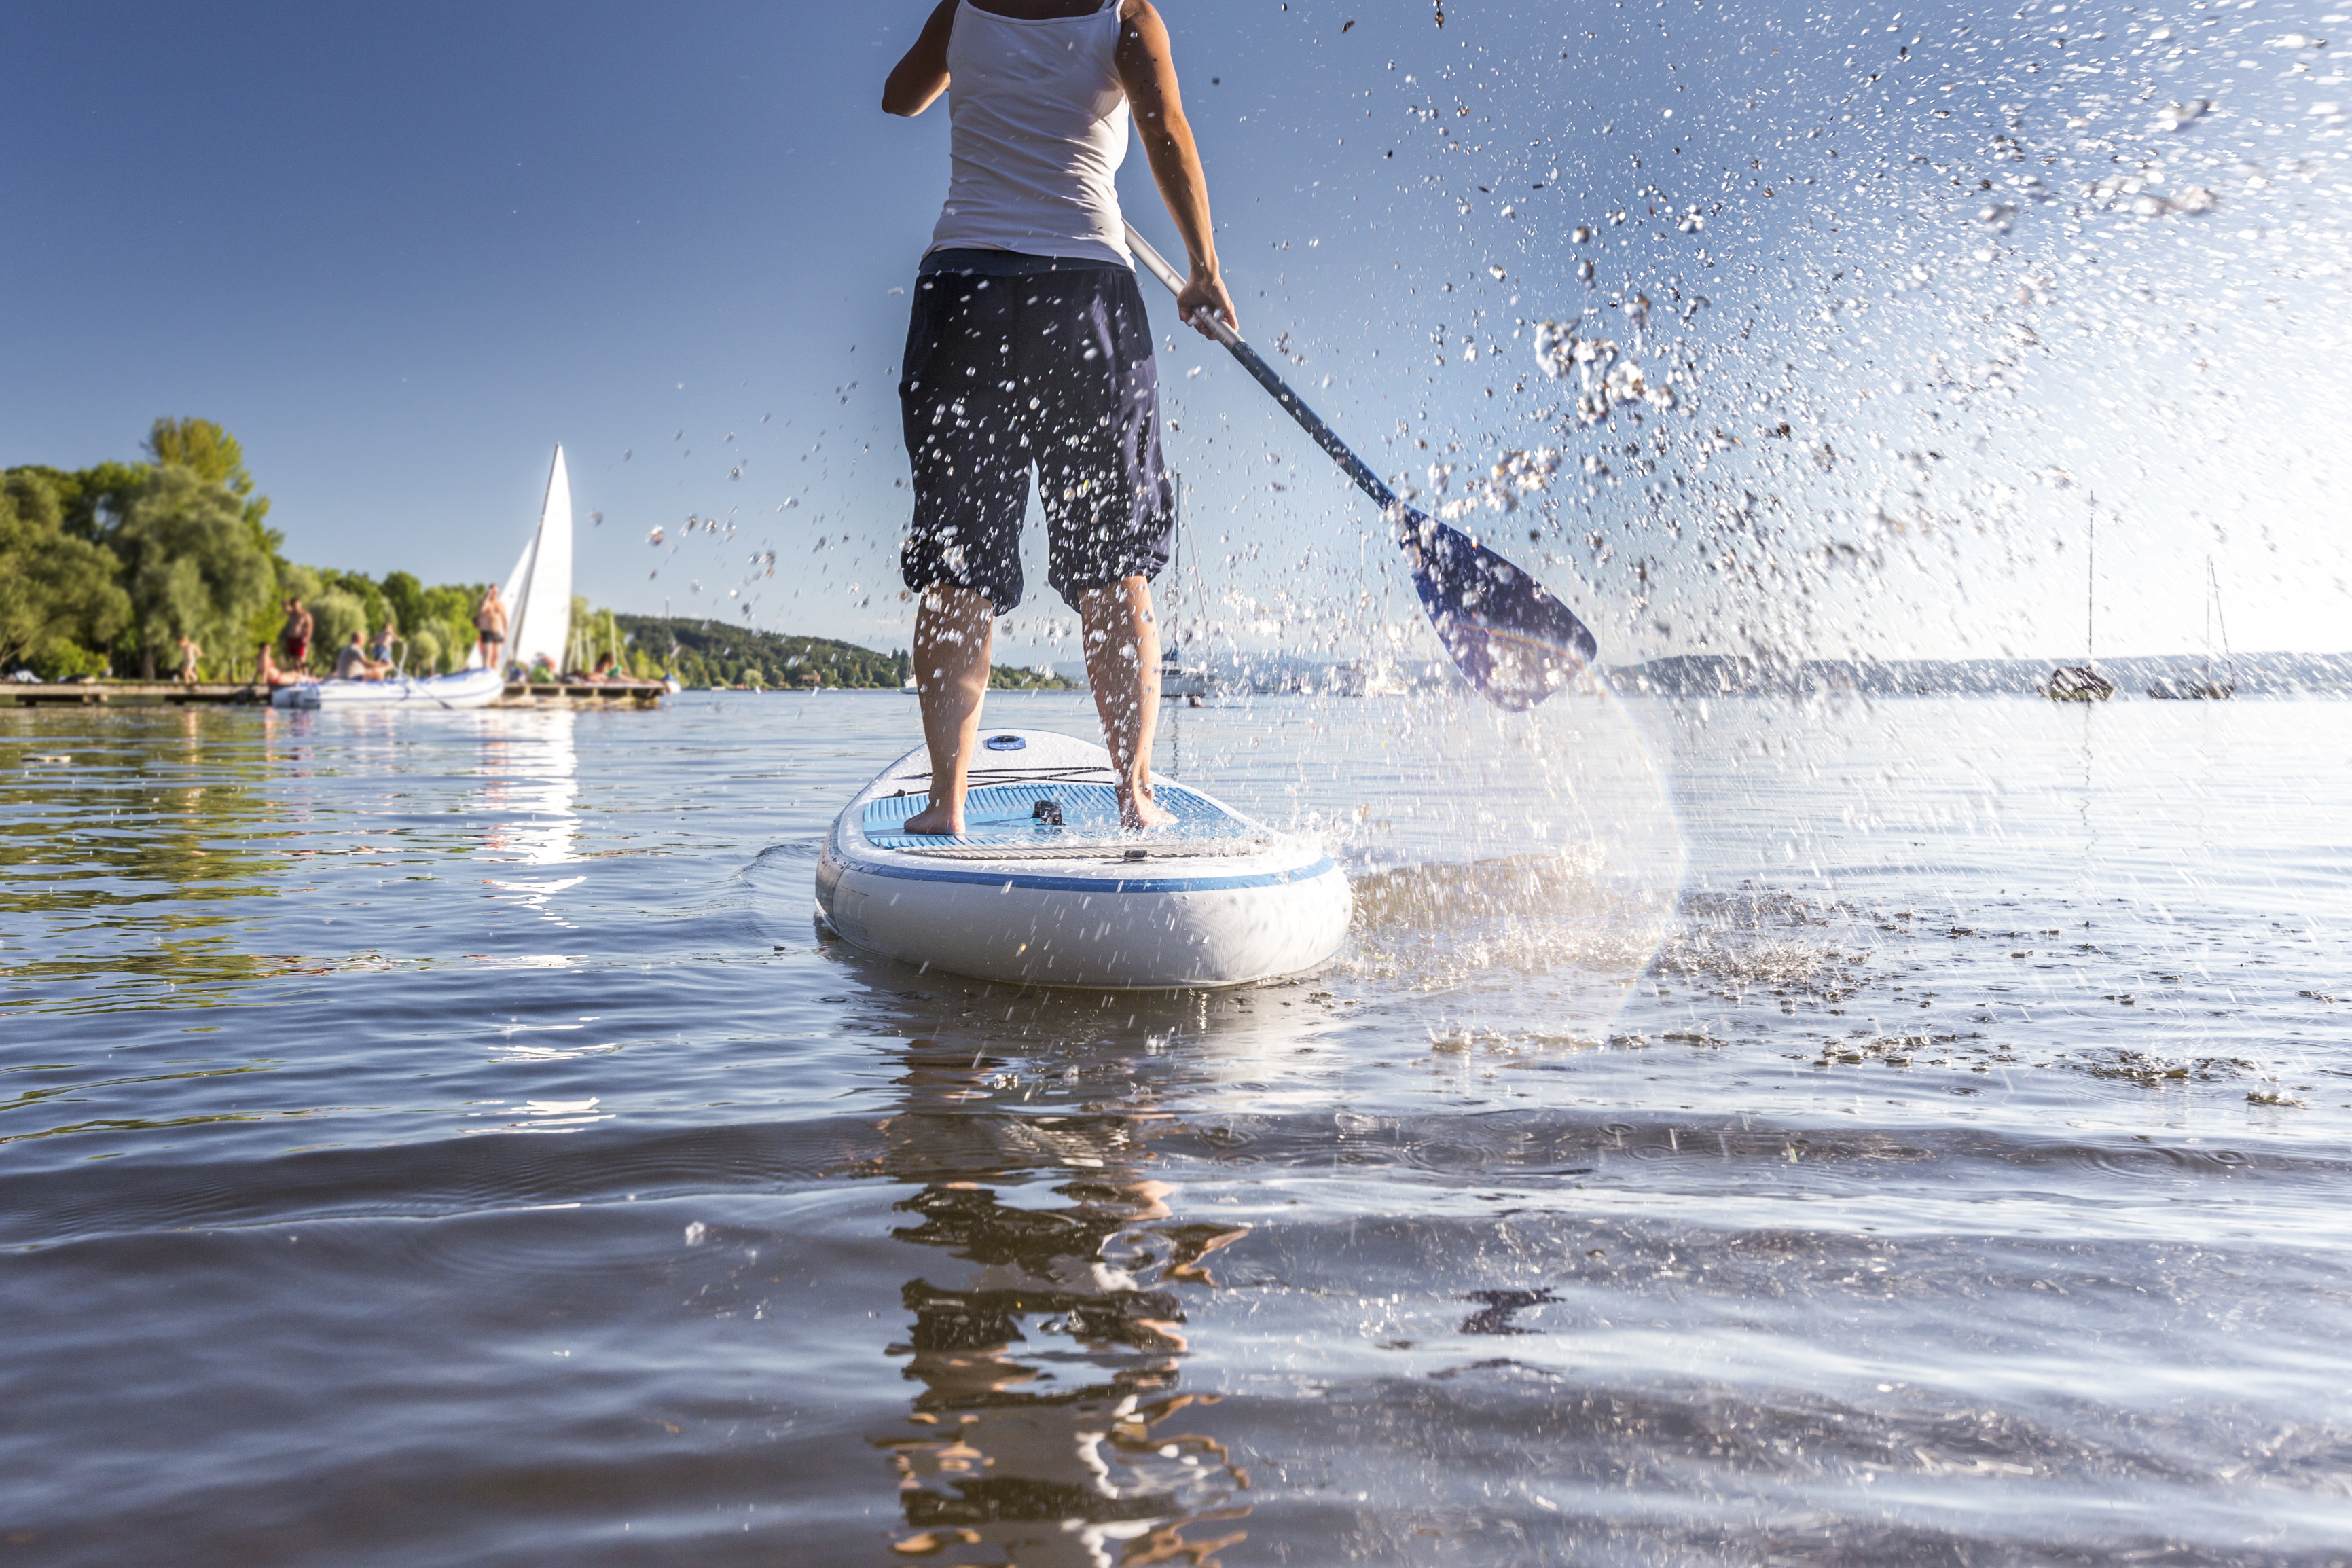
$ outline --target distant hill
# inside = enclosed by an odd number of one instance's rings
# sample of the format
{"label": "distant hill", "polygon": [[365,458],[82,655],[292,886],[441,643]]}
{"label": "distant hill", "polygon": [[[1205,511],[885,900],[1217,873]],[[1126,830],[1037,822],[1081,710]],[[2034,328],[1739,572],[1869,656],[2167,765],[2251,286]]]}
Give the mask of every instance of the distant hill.
{"label": "distant hill", "polygon": [[[1691,654],[1602,668],[1607,684],[1625,694],[1676,696],[2037,695],[2042,682],[2062,663],[2079,664],[2079,654],[2061,659],[1907,660],[1766,660],[1737,655]],[[1361,677],[1365,663],[1276,653],[1229,652],[1209,659],[1188,652],[1185,662],[1209,664],[1219,690],[1266,693],[1343,691],[1350,674]],[[2352,653],[2238,653],[2231,663],[2237,691],[2242,695],[2352,695]],[[2206,679],[2202,655],[2183,654],[2098,659],[2097,666],[2126,698],[2142,698],[2158,681],[2186,682]],[[1454,685],[1463,679],[1449,660],[1420,658],[1381,664],[1381,674],[1414,689]]]}
{"label": "distant hill", "polygon": [[[1622,693],[1675,696],[1990,695],[2033,695],[2060,659],[1905,660],[1765,660],[1738,655],[1692,654],[1605,668],[1609,683]],[[675,673],[686,685],[898,688],[912,668],[906,651],[885,653],[839,640],[747,630],[715,620],[615,613],[614,618],[641,674]],[[2240,695],[2352,694],[2352,653],[2238,653],[2231,662]],[[1221,680],[1260,691],[1326,690],[1338,665],[1330,661],[1262,653],[1230,655],[1219,662]],[[2206,661],[2196,654],[2098,659],[2097,665],[2127,697],[2141,698],[2156,682],[2202,679]],[[992,670],[991,685],[1002,689],[1076,689],[1082,683],[1000,664]],[[1424,660],[1394,670],[1410,685],[1446,685],[1459,679],[1448,663]]]}
{"label": "distant hill", "polygon": [[[2077,659],[1934,661],[1766,660],[1733,655],[1680,655],[1608,669],[1609,681],[1622,692],[1671,695],[1807,695],[1847,693],[1864,695],[2034,694],[2053,668]],[[2352,653],[2238,653],[2231,662],[2238,692],[2244,695],[2352,693]],[[2096,667],[2117,685],[2121,695],[2142,696],[2157,682],[2202,679],[2207,662],[2197,654],[2098,659]]]}
{"label": "distant hill", "polygon": [[[616,612],[613,619],[635,658],[650,662],[655,671],[673,672],[687,685],[827,686],[898,689],[911,672],[910,657],[904,650],[887,653],[838,640],[755,631],[700,618],[647,616]],[[1064,678],[1042,676],[1035,671],[999,665],[992,669],[991,686],[1015,689],[1066,689],[1074,684]]]}

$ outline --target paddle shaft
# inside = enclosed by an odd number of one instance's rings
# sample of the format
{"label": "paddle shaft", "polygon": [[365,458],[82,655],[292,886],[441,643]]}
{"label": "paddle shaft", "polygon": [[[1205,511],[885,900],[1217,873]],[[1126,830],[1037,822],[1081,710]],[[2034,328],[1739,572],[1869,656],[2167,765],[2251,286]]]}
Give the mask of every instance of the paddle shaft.
{"label": "paddle shaft", "polygon": [[[1202,311],[1197,318],[1207,322],[1214,336],[1358,486],[1387,513],[1399,505],[1397,497],[1304,402],[1240,335],[1213,312]],[[1130,224],[1125,233],[1131,250],[1173,294],[1181,295],[1184,280]]]}
{"label": "paddle shaft", "polygon": [[[1405,506],[1229,325],[1211,314],[1199,319],[1363,491],[1379,504],[1412,564],[1415,591],[1446,650],[1474,689],[1507,710],[1524,711],[1564,686],[1568,678],[1594,659],[1598,649],[1589,627],[1530,575],[1460,530]],[[1133,253],[1181,299],[1185,281],[1131,225],[1125,231]]]}

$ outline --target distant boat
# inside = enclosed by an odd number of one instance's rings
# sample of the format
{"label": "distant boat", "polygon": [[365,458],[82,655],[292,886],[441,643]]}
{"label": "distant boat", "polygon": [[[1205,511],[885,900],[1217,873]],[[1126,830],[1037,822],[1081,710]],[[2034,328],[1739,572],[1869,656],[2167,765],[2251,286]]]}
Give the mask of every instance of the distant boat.
{"label": "distant boat", "polygon": [[1204,697],[1213,694],[1214,687],[1214,673],[1207,666],[1184,664],[1181,660],[1181,650],[1171,649],[1164,655],[1160,669],[1160,695],[1164,698]]}
{"label": "distant boat", "polygon": [[526,544],[502,590],[510,620],[504,652],[509,670],[519,670],[525,677],[541,660],[561,676],[569,644],[572,577],[572,513],[563,451],[560,444],[555,449],[541,517],[530,541]]}
{"label": "distant boat", "polygon": [[[2171,700],[2228,700],[2235,696],[2234,664],[2228,647],[2226,629],[2221,608],[2217,577],[2210,556],[2207,562],[2209,589],[2206,606],[2206,653],[2200,679],[2193,681],[2183,678],[2160,679],[2148,688],[2149,697]],[[2219,627],[2224,678],[2217,680],[2212,670],[2216,627]]]}
{"label": "distant boat", "polygon": [[2095,617],[2095,500],[2094,497],[2086,527],[2086,628],[2084,664],[2077,666],[2061,666],[2045,678],[2039,690],[2049,700],[2089,703],[2108,701],[2117,690],[2114,683],[2097,672],[2092,661]]}
{"label": "distant boat", "polygon": [[[502,590],[509,618],[505,651],[509,665],[526,673],[541,659],[561,675],[570,637],[572,540],[572,506],[562,448],[555,448],[541,519]],[[429,711],[486,706],[502,696],[508,674],[482,667],[478,647],[465,670],[445,676],[413,678],[402,675],[381,681],[302,682],[276,689],[271,705],[281,709],[402,709]]]}
{"label": "distant boat", "polygon": [[1330,695],[1353,697],[1381,697],[1405,695],[1409,688],[1395,666],[1385,661],[1347,661],[1333,666],[1328,678],[1328,689]]}
{"label": "distant boat", "polygon": [[450,674],[422,678],[396,676],[379,681],[341,680],[305,681],[275,688],[271,695],[271,705],[279,710],[437,712],[483,707],[497,702],[505,691],[505,678],[497,672],[476,668]]}
{"label": "distant boat", "polygon": [[2047,677],[2040,688],[2042,695],[2052,700],[2083,702],[2106,701],[2116,694],[2116,686],[2095,669],[2086,665],[2057,668]]}

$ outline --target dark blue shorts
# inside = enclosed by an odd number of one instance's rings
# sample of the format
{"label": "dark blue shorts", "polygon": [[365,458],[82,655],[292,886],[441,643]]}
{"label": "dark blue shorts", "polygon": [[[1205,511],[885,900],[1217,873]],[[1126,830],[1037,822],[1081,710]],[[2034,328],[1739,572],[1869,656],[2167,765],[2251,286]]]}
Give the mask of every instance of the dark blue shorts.
{"label": "dark blue shorts", "polygon": [[1001,615],[1019,605],[1024,592],[1019,536],[1034,464],[1048,523],[1049,582],[1074,607],[1080,593],[1134,575],[1155,576],[1169,559],[1174,512],[1172,486],[1163,465],[1156,363],[1140,292],[1133,271],[1108,264],[989,252],[943,251],[927,257],[916,287],[899,392],[915,498],[912,526],[900,556],[904,580],[915,591],[945,582],[981,592]]}

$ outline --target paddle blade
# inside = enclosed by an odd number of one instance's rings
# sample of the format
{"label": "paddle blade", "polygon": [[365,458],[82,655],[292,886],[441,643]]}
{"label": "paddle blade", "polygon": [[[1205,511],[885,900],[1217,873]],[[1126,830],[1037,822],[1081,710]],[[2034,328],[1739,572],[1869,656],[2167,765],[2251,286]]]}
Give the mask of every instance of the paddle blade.
{"label": "paddle blade", "polygon": [[1442,642],[1465,677],[1483,695],[1507,710],[1524,711],[1568,686],[1598,654],[1595,638],[1574,613],[1533,578],[1459,530],[1410,508],[1400,508],[1402,541],[1411,559],[1416,590]]}

